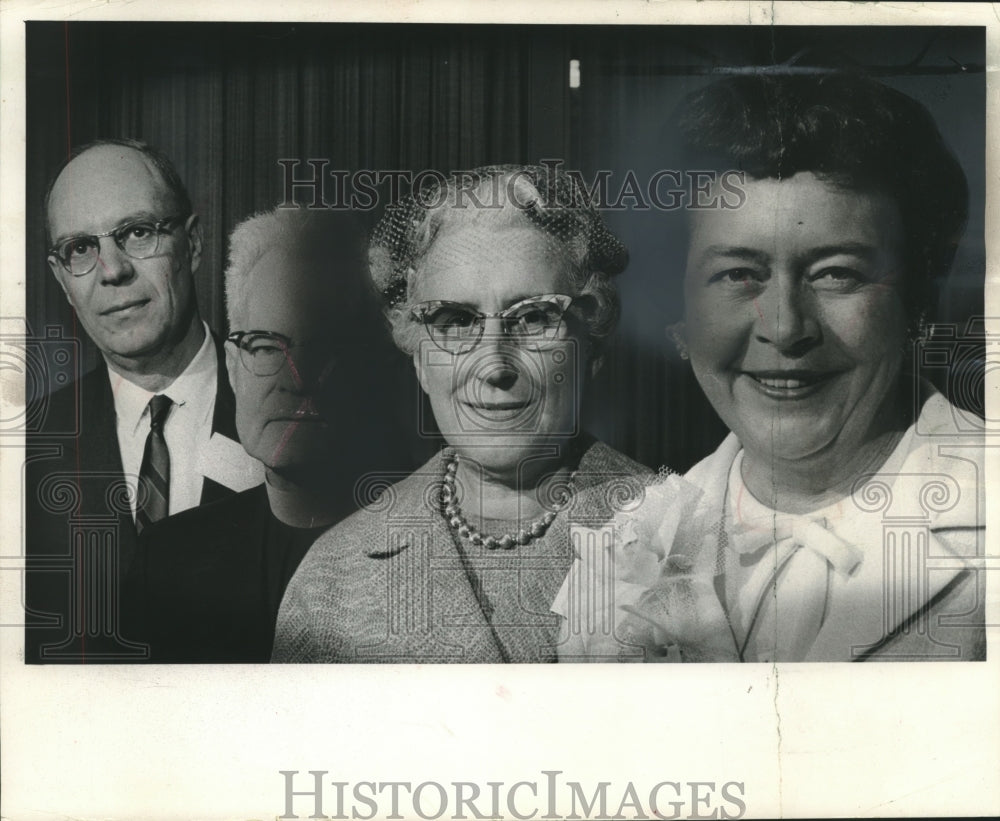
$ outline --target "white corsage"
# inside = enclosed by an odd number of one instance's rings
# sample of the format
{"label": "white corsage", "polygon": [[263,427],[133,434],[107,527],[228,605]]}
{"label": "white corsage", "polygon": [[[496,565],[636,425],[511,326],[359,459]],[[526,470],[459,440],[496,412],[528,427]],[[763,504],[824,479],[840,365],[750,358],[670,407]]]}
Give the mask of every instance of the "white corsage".
{"label": "white corsage", "polygon": [[705,531],[697,526],[695,512],[700,491],[681,477],[670,473],[647,487],[641,501],[599,528],[571,526],[571,535],[576,558],[551,609],[563,618],[558,654],[562,662],[607,661],[727,661],[732,655],[732,639],[713,587],[713,572],[699,570],[689,556],[697,553],[689,540],[703,541]]}

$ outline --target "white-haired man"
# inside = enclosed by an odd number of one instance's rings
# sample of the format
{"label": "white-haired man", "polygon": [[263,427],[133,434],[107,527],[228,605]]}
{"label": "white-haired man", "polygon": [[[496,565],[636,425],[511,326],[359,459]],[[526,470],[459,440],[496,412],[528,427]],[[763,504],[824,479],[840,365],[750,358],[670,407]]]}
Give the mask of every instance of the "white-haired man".
{"label": "white-haired man", "polygon": [[[265,483],[221,502],[168,519],[144,533],[126,592],[143,640],[150,645],[152,662],[268,662],[277,612],[285,587],[314,538],[355,509],[355,484],[365,474],[387,466],[403,452],[383,411],[397,398],[378,349],[388,351],[383,323],[365,277],[363,234],[351,216],[342,212],[277,209],[247,219],[232,232],[226,279],[227,307],[231,332],[227,339],[227,364],[236,398],[236,424],[245,450],[265,467]],[[379,398],[380,386],[390,393]]]}

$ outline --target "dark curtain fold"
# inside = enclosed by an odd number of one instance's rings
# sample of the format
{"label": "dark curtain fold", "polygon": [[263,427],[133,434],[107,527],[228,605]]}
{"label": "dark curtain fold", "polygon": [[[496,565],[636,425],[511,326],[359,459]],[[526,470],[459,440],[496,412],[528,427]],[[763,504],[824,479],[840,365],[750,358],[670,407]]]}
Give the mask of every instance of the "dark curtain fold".
{"label": "dark curtain fold", "polygon": [[[602,169],[611,173],[610,194],[613,199],[630,169],[642,183],[670,162],[658,137],[679,97],[727,67],[815,59],[856,66],[875,60],[884,79],[928,104],[969,173],[972,194],[970,226],[944,297],[945,319],[957,322],[982,311],[984,172],[984,74],[978,72],[920,73],[924,63],[950,67],[984,63],[983,29],[854,29],[517,26],[447,26],[28,22],[27,27],[27,316],[36,336],[49,329],[82,339],[84,372],[97,361],[97,353],[74,325],[71,311],[45,262],[43,199],[46,183],[72,146],[101,137],[140,137],[159,147],[175,161],[203,221],[206,243],[197,289],[203,316],[219,331],[225,330],[223,283],[227,236],[238,221],[285,200],[283,159],[298,160],[297,178],[311,176],[310,158],[327,162],[326,170],[452,171],[489,163],[561,159],[590,178]],[[684,469],[712,450],[725,432],[686,367],[672,352],[665,325],[680,316],[681,235],[675,215],[629,207],[605,211],[607,221],[630,247],[632,262],[621,280],[623,320],[590,397],[589,425],[599,437],[644,463]],[[400,413],[415,414],[416,386],[407,385]],[[569,88],[569,59],[581,63],[581,88]],[[334,200],[333,179],[327,176],[326,200]],[[380,216],[375,208],[366,214],[369,226]],[[383,185],[378,202],[384,206],[389,188]]]}
{"label": "dark curtain fold", "polygon": [[[218,329],[225,327],[222,283],[228,232],[244,217],[282,202],[284,175],[278,159],[300,160],[299,176],[312,174],[306,159],[328,159],[327,171],[435,169],[444,173],[490,162],[528,162],[547,156],[563,157],[566,144],[565,90],[566,38],[557,31],[513,28],[501,32],[457,27],[334,26],[29,23],[28,28],[28,231],[29,317],[70,328],[70,313],[45,265],[42,208],[45,185],[71,147],[102,137],[138,137],[158,146],[175,161],[204,223],[206,247],[197,291],[204,316]],[[328,199],[334,199],[333,180],[327,177]]]}

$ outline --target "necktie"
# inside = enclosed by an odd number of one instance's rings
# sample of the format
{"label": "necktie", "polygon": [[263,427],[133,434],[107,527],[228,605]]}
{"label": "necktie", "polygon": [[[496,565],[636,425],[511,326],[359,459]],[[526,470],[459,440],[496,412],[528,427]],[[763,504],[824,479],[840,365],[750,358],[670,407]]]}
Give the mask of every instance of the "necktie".
{"label": "necktie", "polygon": [[167,516],[169,511],[170,462],[168,449],[163,433],[163,426],[173,404],[171,399],[164,395],[154,395],[149,403],[150,419],[150,429],[146,442],[139,477],[139,505],[136,512],[136,528],[140,534],[144,527]]}

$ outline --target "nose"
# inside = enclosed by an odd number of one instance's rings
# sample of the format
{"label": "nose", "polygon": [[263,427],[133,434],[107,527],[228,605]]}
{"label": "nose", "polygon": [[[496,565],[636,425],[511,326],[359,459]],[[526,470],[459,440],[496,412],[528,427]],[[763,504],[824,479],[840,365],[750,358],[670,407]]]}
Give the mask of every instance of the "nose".
{"label": "nose", "polygon": [[497,318],[491,318],[484,321],[484,329],[478,352],[477,374],[484,383],[500,390],[509,390],[517,381],[519,374],[517,363],[518,352],[515,345],[504,332],[501,321]]}
{"label": "nose", "polygon": [[111,237],[104,237],[99,240],[98,256],[96,269],[101,282],[108,285],[118,285],[128,282],[134,275],[133,259],[120,249]]}
{"label": "nose", "polygon": [[480,376],[482,380],[492,387],[505,391],[511,389],[518,379],[518,371],[507,357],[502,356],[482,364]]}
{"label": "nose", "polygon": [[326,351],[312,351],[302,346],[285,351],[285,361],[281,372],[284,376],[282,387],[291,392],[303,395],[314,393],[322,388],[330,380],[335,364],[335,358]]}
{"label": "nose", "polygon": [[812,297],[796,278],[789,276],[776,276],[754,304],[758,314],[755,335],[759,341],[772,345],[785,355],[800,356],[817,344],[820,338],[820,327],[816,315]]}

